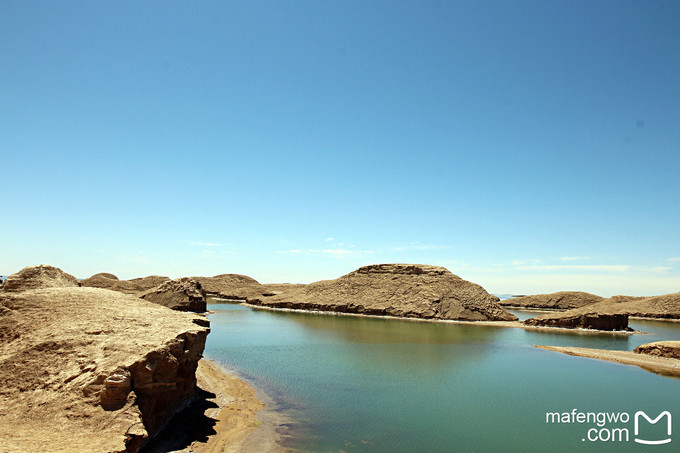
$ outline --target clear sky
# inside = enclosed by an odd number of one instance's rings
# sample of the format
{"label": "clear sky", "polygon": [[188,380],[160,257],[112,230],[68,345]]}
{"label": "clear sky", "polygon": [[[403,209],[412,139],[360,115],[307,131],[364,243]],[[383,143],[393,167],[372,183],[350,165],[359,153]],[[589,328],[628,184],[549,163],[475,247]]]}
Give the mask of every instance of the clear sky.
{"label": "clear sky", "polygon": [[53,264],[81,278],[104,271],[126,278],[155,274],[179,276],[244,273],[264,282],[306,282],[337,277],[362,265],[382,262],[435,263],[498,294],[584,290],[606,296],[616,294],[649,295],[680,291],[680,3],[676,1],[421,1],[233,1],[31,2],[3,0],[0,7],[0,274],[6,275],[30,264]]}

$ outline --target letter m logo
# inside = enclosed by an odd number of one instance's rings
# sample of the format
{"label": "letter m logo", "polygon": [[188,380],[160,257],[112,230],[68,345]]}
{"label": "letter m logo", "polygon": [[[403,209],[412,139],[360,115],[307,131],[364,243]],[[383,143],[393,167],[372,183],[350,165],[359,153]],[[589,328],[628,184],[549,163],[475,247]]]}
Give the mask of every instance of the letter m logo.
{"label": "letter m logo", "polygon": [[[635,442],[648,445],[659,445],[669,443],[671,442],[672,426],[671,419],[671,415],[669,411],[665,411],[658,415],[655,419],[651,419],[645,412],[641,411],[636,411],[634,419],[634,424]],[[645,418],[650,424],[655,424],[660,421],[663,417],[667,417],[667,432],[668,438],[660,440],[646,440],[637,438],[639,431],[639,420],[641,416]]]}

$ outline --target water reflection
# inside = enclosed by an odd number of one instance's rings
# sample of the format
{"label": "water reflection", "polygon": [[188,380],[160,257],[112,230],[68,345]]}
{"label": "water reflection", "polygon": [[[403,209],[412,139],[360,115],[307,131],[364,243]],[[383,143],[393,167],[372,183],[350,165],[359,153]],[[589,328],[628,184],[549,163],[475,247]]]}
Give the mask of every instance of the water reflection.
{"label": "water reflection", "polygon": [[390,319],[354,316],[332,315],[292,312],[271,312],[271,314],[292,320],[304,327],[309,329],[311,334],[337,335],[349,342],[390,344],[397,343],[443,344],[468,343],[472,341],[479,342],[492,342],[499,332],[497,328],[482,327],[460,324]]}
{"label": "water reflection", "polygon": [[[583,426],[562,426],[550,431],[542,419],[546,411],[577,408],[592,410],[649,410],[658,414],[661,408],[679,405],[677,383],[634,367],[578,358],[532,348],[531,343],[629,349],[632,341],[649,341],[650,336],[572,334],[444,323],[434,323],[261,310],[223,304],[210,306],[212,327],[205,354],[257,379],[254,383],[273,396],[292,421],[287,431],[290,436],[287,445],[298,451],[363,451],[367,452],[426,451],[482,451],[524,451],[528,441],[539,451],[594,451],[581,443]],[[616,451],[635,451],[635,445],[616,445]]]}

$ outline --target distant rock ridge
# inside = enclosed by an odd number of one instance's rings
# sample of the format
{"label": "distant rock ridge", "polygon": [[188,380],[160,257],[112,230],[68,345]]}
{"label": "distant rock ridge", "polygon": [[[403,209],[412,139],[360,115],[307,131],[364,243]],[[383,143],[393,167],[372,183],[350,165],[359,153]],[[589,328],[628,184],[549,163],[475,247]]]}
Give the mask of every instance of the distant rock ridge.
{"label": "distant rock ridge", "polygon": [[303,288],[307,286],[307,284],[295,283],[271,283],[262,285],[265,289],[265,293],[262,295],[268,296],[272,296],[280,294],[288,291],[297,290]]}
{"label": "distant rock ridge", "polygon": [[622,315],[627,318],[631,316],[649,318],[657,318],[680,319],[680,292],[671,294],[648,297],[614,296],[597,303],[557,313],[552,313],[541,315],[526,321],[527,324],[540,325],[555,325],[574,322],[569,320],[573,320],[583,316],[597,314],[603,319],[606,315],[613,319],[623,319]]}
{"label": "distant rock ridge", "polygon": [[405,275],[441,275],[450,274],[449,270],[443,267],[430,265],[412,264],[398,264],[377,264],[364,266],[354,271],[353,273],[360,274],[382,274]]}
{"label": "distant rock ridge", "polygon": [[141,278],[136,278],[128,280],[119,280],[114,274],[106,273],[98,273],[80,282],[82,286],[101,288],[109,289],[127,294],[139,294],[158,286],[170,280],[168,277],[154,275]]}
{"label": "distant rock ridge", "polygon": [[13,292],[44,288],[75,287],[79,287],[80,285],[76,277],[65,272],[58,268],[48,265],[37,265],[25,267],[15,274],[10,275],[0,287],[0,291]]}
{"label": "distant rock ridge", "polygon": [[207,295],[230,300],[245,301],[250,298],[266,297],[276,294],[270,290],[253,278],[239,274],[222,274],[212,277],[191,277],[201,284]]}
{"label": "distant rock ridge", "polygon": [[581,307],[603,301],[604,298],[590,293],[577,291],[563,291],[555,293],[523,296],[501,300],[500,304],[504,306],[510,306],[528,308],[555,309],[559,309],[563,310]]}
{"label": "distant rock ridge", "polygon": [[362,267],[337,279],[317,282],[270,297],[247,299],[250,304],[276,308],[288,308],[353,313],[372,315],[432,319],[471,320],[477,321],[498,320],[512,321],[518,319],[498,304],[498,298],[489,294],[480,286],[462,279],[445,268],[436,266],[416,264],[377,264]]}
{"label": "distant rock ridge", "polygon": [[104,272],[102,273],[98,273],[89,278],[91,279],[104,278],[114,280],[119,280],[119,279],[116,275],[109,273]]}

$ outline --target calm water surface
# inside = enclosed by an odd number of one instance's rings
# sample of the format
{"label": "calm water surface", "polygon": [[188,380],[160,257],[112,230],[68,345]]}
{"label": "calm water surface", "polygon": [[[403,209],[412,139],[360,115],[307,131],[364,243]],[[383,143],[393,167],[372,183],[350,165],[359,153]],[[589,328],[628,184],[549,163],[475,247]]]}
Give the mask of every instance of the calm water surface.
{"label": "calm water surface", "polygon": [[[563,345],[629,350],[640,344],[661,339],[680,339],[680,324],[648,321],[630,322],[633,328],[653,333],[648,335],[576,334],[532,332],[518,329],[259,310],[228,304],[212,304],[211,329],[205,355],[237,372],[274,399],[276,407],[291,419],[286,446],[300,452],[375,452],[530,451],[572,452],[577,451],[677,451],[680,434],[669,445],[648,447],[633,442],[633,415],[640,409],[655,417],[663,410],[672,411],[674,429],[680,416],[680,380],[658,376],[635,367],[569,356],[533,348],[532,344]],[[582,441],[593,424],[546,424],[546,412],[572,412],[626,412],[631,418],[629,423],[607,425],[603,428],[629,428],[629,442]],[[667,438],[661,424],[642,426],[648,438]]]}

